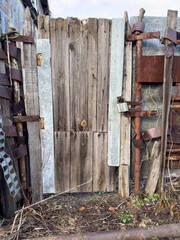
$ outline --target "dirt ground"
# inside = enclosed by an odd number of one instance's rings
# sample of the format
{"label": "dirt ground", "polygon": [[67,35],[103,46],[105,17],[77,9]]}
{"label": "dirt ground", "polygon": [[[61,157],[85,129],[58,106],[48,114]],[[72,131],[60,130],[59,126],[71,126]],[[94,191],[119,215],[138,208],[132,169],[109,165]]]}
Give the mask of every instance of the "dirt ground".
{"label": "dirt ground", "polygon": [[99,231],[106,231],[116,229],[124,230],[136,227],[142,227],[144,228],[152,226],[170,223],[176,223],[180,222],[180,197],[179,192],[174,192],[166,190],[161,196],[155,193],[153,197],[148,197],[142,193],[137,197],[133,195],[126,199],[121,198],[118,193],[102,193],[66,194],[56,197],[49,196],[47,201],[38,205],[22,211],[16,214],[15,218],[10,220],[0,219],[0,239],[23,239],[64,234],[81,233]]}

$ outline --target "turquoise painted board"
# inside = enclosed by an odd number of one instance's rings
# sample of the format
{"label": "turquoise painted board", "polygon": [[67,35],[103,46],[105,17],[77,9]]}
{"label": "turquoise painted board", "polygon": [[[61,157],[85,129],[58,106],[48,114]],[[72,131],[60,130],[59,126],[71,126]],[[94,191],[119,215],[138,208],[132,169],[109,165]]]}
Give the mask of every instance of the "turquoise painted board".
{"label": "turquoise painted board", "polygon": [[125,21],[122,17],[122,19],[112,19],[112,30],[111,49],[111,53],[110,76],[109,99],[109,106],[108,129],[108,165],[111,166],[119,166],[120,160],[120,127],[121,113],[118,112],[117,105],[117,97],[122,95],[123,73],[124,56],[125,26]]}
{"label": "turquoise painted board", "polygon": [[55,193],[54,167],[54,152],[53,117],[53,111],[52,94],[51,71],[51,65],[50,60],[51,58],[50,43],[49,39],[37,39],[37,54],[42,54],[42,62],[41,66],[38,66],[38,84],[39,90],[40,112],[40,117],[44,119],[44,129],[41,129],[41,142],[42,162],[42,167],[43,189],[43,193]]}

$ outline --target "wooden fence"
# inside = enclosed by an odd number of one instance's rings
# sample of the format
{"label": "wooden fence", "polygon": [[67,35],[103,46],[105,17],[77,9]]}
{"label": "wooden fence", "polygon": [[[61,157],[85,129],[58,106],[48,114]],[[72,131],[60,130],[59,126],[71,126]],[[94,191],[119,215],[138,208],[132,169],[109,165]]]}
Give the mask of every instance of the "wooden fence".
{"label": "wooden fence", "polygon": [[44,39],[50,38],[51,48],[52,94],[53,98],[53,102],[55,158],[55,180],[56,192],[63,191],[82,184],[88,181],[90,182],[81,188],[72,189],[73,192],[98,191],[114,191],[116,188],[116,168],[112,167],[108,167],[108,114],[109,92],[110,66],[111,38],[111,29],[112,21],[105,19],[90,19],[82,21],[76,18],[64,19],[60,18],[56,19],[50,19],[46,16],[40,16],[39,21],[39,38]]}

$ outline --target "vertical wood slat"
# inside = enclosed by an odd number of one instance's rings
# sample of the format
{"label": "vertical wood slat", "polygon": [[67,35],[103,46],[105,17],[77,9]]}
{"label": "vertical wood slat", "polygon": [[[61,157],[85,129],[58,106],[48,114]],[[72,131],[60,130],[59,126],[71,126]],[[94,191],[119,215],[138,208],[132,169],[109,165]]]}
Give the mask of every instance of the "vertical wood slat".
{"label": "vertical wood slat", "polygon": [[71,174],[70,187],[72,188],[87,182],[89,181],[89,183],[85,185],[81,188],[77,188],[71,191],[74,192],[91,192],[92,190],[92,180],[91,182],[92,176],[92,133],[90,132],[71,132],[70,136],[71,146]]}
{"label": "vertical wood slat", "polygon": [[89,18],[87,23],[88,33],[88,43],[87,62],[88,82],[88,127],[89,131],[96,131],[96,126],[97,118],[96,120],[97,112],[96,98],[97,82],[97,70],[98,64],[97,60],[98,46],[98,20],[94,18]]}
{"label": "vertical wood slat", "polygon": [[[118,190],[120,194],[121,197],[128,197],[129,195],[129,177],[130,167],[131,139],[131,118],[127,118],[122,113],[121,117],[120,136],[120,156],[119,177],[119,183]],[[132,73],[132,42],[126,42],[125,44],[124,59],[124,77],[123,82],[122,97],[127,101],[131,101],[131,95]],[[125,11],[125,31],[127,34],[131,34],[131,31],[128,19],[127,13]]]}
{"label": "vertical wood slat", "polygon": [[48,39],[50,38],[49,34],[50,36],[50,16],[48,15],[39,15],[38,18],[38,39]]}
{"label": "vertical wood slat", "polygon": [[71,163],[70,159],[71,153],[70,136],[70,132],[56,132],[55,135],[55,150],[56,148],[55,155],[55,163],[54,161],[55,169],[55,186],[56,192],[60,192],[68,190],[70,187],[71,189],[70,183],[70,179]]}
{"label": "vertical wood slat", "polygon": [[97,131],[103,132],[107,132],[108,128],[108,112],[109,92],[109,60],[110,44],[111,46],[110,40],[111,24],[111,20],[103,19],[98,19],[98,74],[97,83],[98,81],[97,88]]}
{"label": "vertical wood slat", "polygon": [[[168,59],[165,55],[164,58],[164,67],[163,86],[163,103],[162,116],[161,135],[161,144],[160,163],[160,172],[158,185],[158,189],[160,192],[163,191],[164,180],[165,162],[166,156],[167,140],[168,126],[168,122],[170,107],[172,88],[172,82],[173,84],[172,76],[173,56],[169,57]],[[177,25],[177,18],[178,12],[176,11],[168,10],[167,23],[167,27],[169,27],[176,31]],[[169,44],[169,40],[165,40],[165,45]]]}
{"label": "vertical wood slat", "polygon": [[[70,103],[71,109],[71,130],[76,131],[88,130],[88,110],[87,106],[88,96],[87,83],[88,85],[87,76],[87,68],[88,70],[87,61],[87,44],[88,44],[87,40],[88,32],[87,25],[86,21],[81,21],[76,18],[70,18],[69,23],[69,35],[70,41],[69,46],[70,76],[70,91],[71,105]],[[84,128],[81,126],[81,122],[84,120],[86,124]]]}
{"label": "vertical wood slat", "polygon": [[100,132],[102,133],[94,133],[93,136],[93,190],[94,192],[101,191],[106,191],[110,192],[115,190],[116,188],[115,170],[117,170],[113,167],[109,167],[107,162],[108,158],[108,134],[104,132]]}
{"label": "vertical wood slat", "polygon": [[52,81],[53,95],[54,117],[54,130],[56,134],[59,131],[70,131],[70,121],[69,98],[69,68],[68,45],[68,19],[56,18],[58,19],[51,19],[50,24],[51,49]]}
{"label": "vertical wood slat", "polygon": [[[37,75],[36,56],[36,46],[35,41],[33,44],[29,44],[23,43],[24,63],[24,70],[25,76],[24,81],[25,103],[26,115],[40,115],[39,103],[38,90],[38,79]],[[41,154],[40,131],[40,122],[27,122],[28,135],[29,153],[30,159],[31,181],[32,193],[33,193],[32,197],[33,201],[37,201],[42,199],[42,191],[41,187],[42,183],[41,174]],[[35,39],[35,28],[31,18],[29,8],[26,8],[25,13],[24,25],[23,34],[29,36],[33,36]]]}
{"label": "vertical wood slat", "polygon": [[117,109],[117,97],[122,95],[123,74],[124,54],[124,49],[125,27],[125,23],[124,19],[112,19],[112,34],[111,55],[110,76],[109,99],[109,104],[108,127],[108,162],[109,166],[119,166],[120,160],[120,127],[121,117],[122,113],[119,113]]}

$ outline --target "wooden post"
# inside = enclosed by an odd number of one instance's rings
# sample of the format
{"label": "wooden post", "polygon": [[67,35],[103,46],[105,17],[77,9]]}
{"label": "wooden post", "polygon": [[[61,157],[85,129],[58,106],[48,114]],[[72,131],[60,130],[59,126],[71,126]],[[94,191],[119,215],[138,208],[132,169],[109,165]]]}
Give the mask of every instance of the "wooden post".
{"label": "wooden post", "polygon": [[[129,196],[129,178],[130,160],[130,156],[131,148],[130,150],[131,138],[130,140],[131,132],[131,118],[128,118],[123,115],[121,116],[120,137],[121,135],[120,145],[120,156],[119,177],[119,185],[118,189],[121,196],[121,197],[125,197],[125,198]],[[132,70],[132,42],[125,42],[124,63],[124,75],[123,86],[122,97],[127,101],[131,101],[131,92]],[[127,12],[124,13],[125,23],[125,33],[127,34],[131,34],[131,29],[129,23]]]}
{"label": "wooden post", "polygon": [[160,160],[160,155],[161,145],[160,141],[155,141],[151,152],[150,163],[149,172],[145,189],[146,194],[150,195],[151,196],[153,195],[156,189],[157,183],[159,178]]}
{"label": "wooden post", "polygon": [[[36,63],[36,48],[35,39],[36,37],[34,24],[33,24],[30,13],[29,8],[26,8],[25,13],[24,25],[23,34],[29,36],[34,36],[34,44],[28,44],[24,43],[23,46],[24,61],[23,64],[25,77],[24,75],[24,83],[25,103],[25,107],[27,116],[30,115],[40,115],[39,103],[38,88],[37,66]],[[33,195],[32,196],[33,201],[37,201],[42,199],[42,190],[41,185],[42,187],[41,170],[41,154],[40,131],[40,122],[27,122],[28,135],[29,153],[30,161],[31,183],[32,191]]]}
{"label": "wooden post", "polygon": [[[162,135],[161,137],[161,141],[160,166],[160,173],[158,185],[158,189],[160,192],[163,191],[164,178],[165,164],[166,157],[167,139],[168,126],[168,122],[170,107],[171,96],[172,88],[172,76],[173,56],[169,57],[168,59],[165,55],[164,58],[164,68],[163,87],[163,101],[162,120],[161,131]],[[168,10],[167,23],[167,27],[169,27],[174,30],[176,30],[177,24],[177,11]],[[169,40],[165,40],[165,45],[167,45],[171,42]]]}

